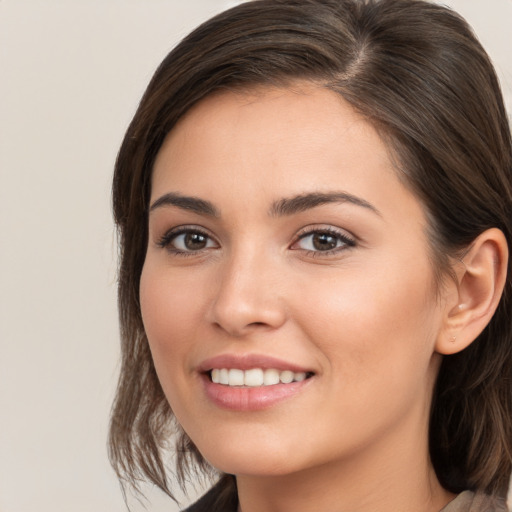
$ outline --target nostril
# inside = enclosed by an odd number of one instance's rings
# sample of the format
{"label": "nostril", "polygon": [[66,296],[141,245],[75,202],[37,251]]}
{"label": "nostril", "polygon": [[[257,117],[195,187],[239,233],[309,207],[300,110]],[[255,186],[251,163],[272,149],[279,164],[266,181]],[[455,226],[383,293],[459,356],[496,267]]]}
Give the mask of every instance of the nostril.
{"label": "nostril", "polygon": [[244,295],[238,290],[230,289],[227,285],[212,303],[209,316],[210,322],[232,335],[238,337],[242,336],[254,330],[262,331],[266,329],[275,329],[281,326],[286,320],[286,316],[283,304],[276,299],[271,301],[266,295],[259,294],[257,289],[254,293],[248,291]]}

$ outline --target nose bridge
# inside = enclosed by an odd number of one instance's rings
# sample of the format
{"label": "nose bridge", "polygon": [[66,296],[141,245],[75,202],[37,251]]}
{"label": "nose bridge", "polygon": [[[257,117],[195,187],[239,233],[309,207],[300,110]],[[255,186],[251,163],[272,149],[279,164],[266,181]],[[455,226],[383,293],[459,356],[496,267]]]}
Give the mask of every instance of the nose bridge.
{"label": "nose bridge", "polygon": [[239,336],[255,328],[277,328],[285,321],[285,312],[282,298],[277,288],[279,271],[276,256],[255,245],[251,245],[234,249],[224,262],[218,277],[218,288],[213,304],[213,321],[226,331],[233,335]]}

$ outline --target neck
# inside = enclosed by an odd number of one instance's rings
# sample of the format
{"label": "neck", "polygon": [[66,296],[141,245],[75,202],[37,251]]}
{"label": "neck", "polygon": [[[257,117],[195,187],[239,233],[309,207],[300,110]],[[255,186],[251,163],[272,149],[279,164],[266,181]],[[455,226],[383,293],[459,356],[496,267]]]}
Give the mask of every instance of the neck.
{"label": "neck", "polygon": [[[258,512],[262,510],[269,512],[315,512],[319,510],[361,512],[411,512],[439,512],[454,496],[442,488],[436,476],[429,458],[427,442],[419,448],[417,439],[398,436],[383,446],[370,446],[339,461],[284,475],[260,476],[256,475],[237,475],[237,483],[241,512]],[[423,438],[427,439],[426,432]]]}

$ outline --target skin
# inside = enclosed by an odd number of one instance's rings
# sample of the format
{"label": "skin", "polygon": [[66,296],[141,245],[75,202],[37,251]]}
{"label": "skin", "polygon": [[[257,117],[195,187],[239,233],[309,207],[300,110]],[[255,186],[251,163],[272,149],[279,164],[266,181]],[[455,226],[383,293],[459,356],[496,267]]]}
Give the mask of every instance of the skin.
{"label": "skin", "polygon": [[[225,92],[208,97],[187,113],[165,140],[154,165],[147,254],[141,278],[141,310],[156,369],[167,399],[182,426],[206,459],[221,470],[236,475],[242,512],[335,510],[355,512],[438,511],[454,497],[440,487],[428,456],[428,418],[433,386],[441,358],[435,348],[443,329],[449,298],[437,293],[425,234],[426,220],[420,201],[398,180],[387,149],[374,128],[333,92],[303,84],[292,89],[262,89],[245,92]],[[298,394],[269,408],[256,411],[232,411],[217,406],[206,395],[198,367],[204,360],[222,354],[261,354],[279,358],[315,372]],[[348,193],[362,202],[331,202],[284,215],[269,213],[276,201],[306,193]],[[157,200],[169,193],[208,200],[218,211],[216,217]],[[206,234],[204,247],[183,245],[184,237],[170,237],[168,231],[183,225]],[[329,229],[337,248],[328,252],[313,245],[313,234]],[[336,233],[353,241],[345,244]]]}

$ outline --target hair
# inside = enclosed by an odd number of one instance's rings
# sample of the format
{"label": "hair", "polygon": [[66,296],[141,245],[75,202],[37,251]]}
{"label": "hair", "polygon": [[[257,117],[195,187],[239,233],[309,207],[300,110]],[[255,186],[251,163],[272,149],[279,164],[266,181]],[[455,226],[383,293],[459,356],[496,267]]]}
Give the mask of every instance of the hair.
{"label": "hair", "polygon": [[[113,184],[113,206],[120,242],[119,292],[118,296],[122,352],[120,377],[112,414],[109,442],[110,459],[122,482],[137,487],[139,480],[148,479],[172,497],[167,468],[170,439],[176,440],[178,482],[183,483],[189,471],[212,471],[176,421],[157,378],[142,321],[139,299],[139,283],[148,240],[148,210],[153,162],[165,138],[188,109],[215,91],[248,89],[258,86],[286,87],[303,80],[336,92],[377,129],[395,157],[397,173],[423,204],[428,220],[433,266],[439,277],[450,275],[450,258],[467,248],[478,235],[492,226],[502,230],[510,246],[512,238],[512,146],[510,130],[497,77],[489,58],[466,22],[449,8],[419,0],[253,0],[221,13],[196,29],[171,51],[155,72],[123,140],[116,163]],[[469,488],[504,497],[512,467],[512,275],[510,260],[506,285],[495,315],[480,336],[466,350],[443,358],[433,396],[430,427],[430,455],[441,485],[455,493]]]}

